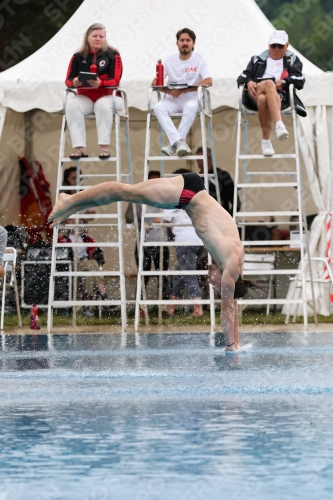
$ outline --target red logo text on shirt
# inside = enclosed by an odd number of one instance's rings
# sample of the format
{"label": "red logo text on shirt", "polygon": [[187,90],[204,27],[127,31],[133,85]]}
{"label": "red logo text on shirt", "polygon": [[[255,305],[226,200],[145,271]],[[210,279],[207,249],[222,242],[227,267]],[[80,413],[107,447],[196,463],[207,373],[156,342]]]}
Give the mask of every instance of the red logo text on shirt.
{"label": "red logo text on shirt", "polygon": [[197,67],[192,67],[194,68],[186,68],[185,72],[187,73],[192,72],[197,72]]}

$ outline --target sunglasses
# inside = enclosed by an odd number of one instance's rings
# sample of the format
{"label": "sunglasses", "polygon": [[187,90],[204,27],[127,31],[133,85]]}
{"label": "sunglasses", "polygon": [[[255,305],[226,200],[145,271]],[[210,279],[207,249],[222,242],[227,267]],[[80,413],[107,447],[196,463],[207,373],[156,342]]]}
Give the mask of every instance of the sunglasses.
{"label": "sunglasses", "polygon": [[280,50],[284,48],[284,45],[279,44],[275,43],[276,44],[271,44],[270,46],[271,48],[276,49],[276,48],[280,49]]}

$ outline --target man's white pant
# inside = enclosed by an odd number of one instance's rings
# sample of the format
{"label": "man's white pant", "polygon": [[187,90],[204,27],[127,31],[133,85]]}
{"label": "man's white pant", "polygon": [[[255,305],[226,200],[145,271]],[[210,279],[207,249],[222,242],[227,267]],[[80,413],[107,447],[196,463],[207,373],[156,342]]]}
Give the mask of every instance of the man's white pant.
{"label": "man's white pant", "polygon": [[[83,95],[77,95],[69,101],[66,107],[66,117],[72,141],[73,147],[86,147],[86,138],[85,115],[95,114],[98,140],[98,145],[109,145],[113,119],[113,112],[112,105],[113,99],[112,95],[103,96],[94,103],[91,99]],[[123,98],[116,96],[116,104],[117,110],[123,110]]]}
{"label": "man's white pant", "polygon": [[[184,94],[176,98],[165,98],[158,102],[154,107],[155,114],[160,124],[167,136],[171,145],[173,145],[180,140],[186,140],[187,134],[193,123],[198,111],[198,107],[197,96],[191,96]],[[169,115],[174,113],[182,113],[182,118],[178,129],[178,131]]]}

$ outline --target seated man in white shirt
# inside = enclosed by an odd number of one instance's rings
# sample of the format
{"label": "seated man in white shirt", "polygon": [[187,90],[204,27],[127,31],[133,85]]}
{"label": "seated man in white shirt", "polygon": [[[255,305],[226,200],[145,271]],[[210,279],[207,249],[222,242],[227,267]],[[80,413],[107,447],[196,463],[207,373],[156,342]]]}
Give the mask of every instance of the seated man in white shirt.
{"label": "seated man in white shirt", "polygon": [[[191,153],[190,147],[186,144],[186,136],[194,121],[198,110],[197,97],[197,92],[185,87],[184,89],[166,89],[166,97],[154,106],[154,112],[160,124],[168,138],[169,144],[161,149],[162,154],[170,156],[174,154],[181,156]],[[187,28],[178,31],[176,35],[179,53],[166,58],[164,62],[164,76],[168,78],[168,84],[187,84],[189,87],[201,85],[212,86],[212,81],[211,72],[203,55],[193,51],[195,46],[196,36],[194,32]],[[182,113],[182,118],[177,131],[177,129],[169,115],[175,113]],[[152,85],[156,85],[156,79],[153,79]]]}
{"label": "seated man in white shirt", "polygon": [[279,140],[285,140],[290,136],[283,123],[281,116],[281,109],[285,109],[290,106],[289,99],[289,85],[292,83],[296,89],[302,89],[304,85],[305,80],[302,74],[302,64],[298,57],[292,52],[287,50],[289,45],[287,32],[280,30],[276,30],[271,35],[269,41],[269,48],[261,54],[252,57],[246,69],[237,79],[238,86],[245,85],[247,90],[243,100],[245,106],[258,112],[260,124],[262,129],[263,137],[261,145],[263,155],[269,157],[275,154],[270,138],[272,119],[276,124],[276,135]]}

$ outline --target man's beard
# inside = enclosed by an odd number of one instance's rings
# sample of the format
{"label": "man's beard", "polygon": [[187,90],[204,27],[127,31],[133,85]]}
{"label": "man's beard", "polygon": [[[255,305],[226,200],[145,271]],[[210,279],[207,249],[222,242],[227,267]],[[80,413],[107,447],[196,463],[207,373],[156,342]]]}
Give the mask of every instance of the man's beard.
{"label": "man's beard", "polygon": [[179,49],[180,53],[185,54],[187,54],[190,50],[188,47],[187,48],[183,48]]}

